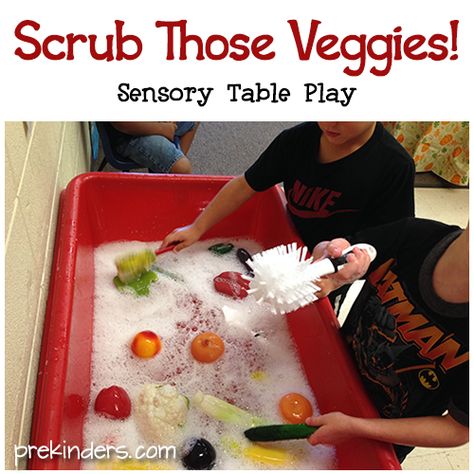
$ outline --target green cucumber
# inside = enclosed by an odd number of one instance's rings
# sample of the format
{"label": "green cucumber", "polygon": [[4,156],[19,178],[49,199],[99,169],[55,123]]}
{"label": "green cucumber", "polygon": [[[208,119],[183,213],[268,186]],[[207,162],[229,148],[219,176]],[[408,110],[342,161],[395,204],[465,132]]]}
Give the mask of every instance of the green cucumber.
{"label": "green cucumber", "polygon": [[273,441],[297,439],[302,439],[307,438],[316,431],[317,427],[311,426],[304,424],[283,424],[279,425],[274,425],[260,426],[248,429],[243,433],[249,440],[258,442],[265,441]]}

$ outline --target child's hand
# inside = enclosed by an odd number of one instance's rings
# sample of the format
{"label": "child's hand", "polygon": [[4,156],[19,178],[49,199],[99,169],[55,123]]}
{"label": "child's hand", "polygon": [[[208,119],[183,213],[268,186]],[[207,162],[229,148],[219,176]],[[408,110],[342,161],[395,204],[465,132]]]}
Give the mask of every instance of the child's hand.
{"label": "child's hand", "polygon": [[162,243],[160,249],[168,246],[176,244],[175,251],[179,251],[189,246],[198,241],[202,234],[194,225],[190,225],[183,227],[175,229],[164,238]]}
{"label": "child's hand", "polygon": [[[347,284],[352,283],[363,276],[368,270],[370,263],[370,258],[366,250],[362,250],[356,247],[347,257],[347,262],[339,272],[324,277],[315,284],[322,289],[316,293],[319,299],[326,296],[333,291]],[[317,261],[329,257],[334,258],[339,257],[350,244],[347,240],[339,238],[331,241],[322,242],[315,247],[313,251],[313,258]]]}
{"label": "child's hand", "polygon": [[165,122],[160,124],[160,129],[163,130],[159,134],[167,138],[168,140],[173,141],[176,133],[177,126],[176,122]]}
{"label": "child's hand", "polygon": [[337,238],[330,241],[325,241],[321,242],[314,247],[312,255],[315,261],[325,258],[329,257],[334,258],[339,257],[346,248],[350,246],[350,243],[345,239],[341,238]]}
{"label": "child's hand", "polygon": [[357,419],[355,418],[340,412],[332,412],[327,414],[306,419],[305,424],[312,426],[318,426],[319,428],[308,438],[308,442],[313,445],[324,444],[331,444],[335,445],[341,442],[347,441],[355,436],[355,426]]}

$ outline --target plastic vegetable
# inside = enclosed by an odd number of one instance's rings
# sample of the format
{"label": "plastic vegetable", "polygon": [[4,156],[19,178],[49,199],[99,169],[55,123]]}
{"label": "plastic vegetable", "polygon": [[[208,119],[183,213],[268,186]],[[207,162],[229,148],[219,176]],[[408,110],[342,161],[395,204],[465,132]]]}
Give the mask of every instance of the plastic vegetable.
{"label": "plastic vegetable", "polygon": [[134,405],[137,422],[142,433],[148,441],[156,443],[173,441],[177,433],[179,428],[185,424],[189,406],[189,402],[188,398],[181,394],[176,387],[170,385],[146,384],[139,395],[136,404]]}
{"label": "plastic vegetable", "polygon": [[312,416],[313,412],[311,404],[307,398],[300,394],[291,392],[285,395],[279,400],[279,409],[285,421],[292,423],[303,423],[307,418]]}
{"label": "plastic vegetable", "polygon": [[161,341],[158,335],[157,335],[152,331],[146,330],[148,331],[142,331],[136,334],[131,344],[131,349],[134,354],[138,357],[147,359],[154,357],[161,349]]}
{"label": "plastic vegetable", "polygon": [[251,460],[265,464],[274,465],[289,465],[293,460],[290,454],[286,451],[282,449],[278,448],[267,448],[262,446],[254,445],[253,446],[247,447],[243,449],[243,455]]}
{"label": "plastic vegetable", "polygon": [[211,395],[198,391],[194,396],[192,400],[193,405],[200,409],[206,414],[214,419],[245,428],[266,424],[268,422],[262,418],[254,415],[225,401]]}
{"label": "plastic vegetable", "polygon": [[203,438],[190,438],[184,444],[182,450],[182,456],[181,460],[183,465],[186,469],[197,470],[209,470],[214,467],[216,459],[216,451],[210,442]]}
{"label": "plastic vegetable", "polygon": [[243,433],[248,440],[260,442],[267,441],[274,441],[298,439],[302,439],[307,438],[315,432],[318,427],[306,425],[307,424],[284,424],[282,425],[274,425],[260,426],[248,429]]}
{"label": "plastic vegetable", "polygon": [[247,264],[248,260],[252,261],[252,257],[251,256],[247,250],[243,248],[239,248],[236,253],[237,257],[239,260],[244,266],[245,267],[248,274],[253,277],[254,275],[252,268]]}
{"label": "plastic vegetable", "polygon": [[269,448],[252,444],[249,446],[244,446],[233,438],[227,437],[223,437],[222,444],[225,450],[234,457],[244,457],[252,461],[272,466],[280,466],[284,465],[288,466],[295,460],[286,450],[279,448]]}
{"label": "plastic vegetable", "polygon": [[174,470],[178,468],[174,464],[166,463],[161,461],[157,462],[147,460],[130,458],[132,459],[115,459],[97,462],[94,467],[99,470]]}
{"label": "plastic vegetable", "polygon": [[262,381],[266,379],[267,378],[267,374],[264,371],[260,370],[256,370],[250,374],[250,378],[253,380],[258,381]]}
{"label": "plastic vegetable", "polygon": [[209,247],[208,250],[218,255],[223,255],[230,252],[234,248],[233,244],[229,243],[218,243]]}
{"label": "plastic vegetable", "polygon": [[156,273],[150,270],[142,273],[137,277],[133,280],[127,283],[122,282],[118,276],[114,277],[113,282],[116,288],[121,292],[128,290],[134,291],[137,296],[149,296],[150,286],[151,284],[159,279]]}
{"label": "plastic vegetable", "polygon": [[122,256],[116,258],[115,262],[117,270],[117,275],[121,282],[126,283],[130,283],[137,279],[140,275],[149,270],[156,259],[155,253],[148,249],[144,250]]}
{"label": "plastic vegetable", "polygon": [[249,280],[244,278],[242,274],[238,272],[227,271],[218,275],[213,279],[214,285],[217,292],[230,296],[235,299],[242,299],[248,296]]}
{"label": "plastic vegetable", "polygon": [[195,337],[191,344],[191,353],[196,360],[200,362],[208,363],[216,361],[224,352],[225,348],[223,340],[216,334],[211,332],[205,332]]}
{"label": "plastic vegetable", "polygon": [[126,391],[121,387],[113,385],[107,388],[102,389],[97,396],[95,401],[94,408],[95,412],[108,418],[115,419],[120,419],[120,420],[128,418],[131,412],[131,401]]}

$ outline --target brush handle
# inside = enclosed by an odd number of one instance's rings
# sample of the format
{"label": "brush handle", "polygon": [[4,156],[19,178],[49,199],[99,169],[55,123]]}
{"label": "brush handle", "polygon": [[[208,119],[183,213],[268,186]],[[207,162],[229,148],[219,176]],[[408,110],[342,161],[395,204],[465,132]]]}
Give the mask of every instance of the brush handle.
{"label": "brush handle", "polygon": [[332,258],[327,258],[321,261],[317,262],[313,264],[318,266],[319,273],[319,277],[338,272],[347,262],[347,256],[352,253],[354,248],[356,247],[362,250],[366,250],[372,262],[375,258],[377,253],[375,249],[372,245],[360,243],[349,247],[345,249],[340,257]]}
{"label": "brush handle", "polygon": [[155,250],[155,255],[157,255],[157,256],[161,254],[166,253],[170,251],[174,250],[175,246],[169,246],[162,249],[159,249]]}

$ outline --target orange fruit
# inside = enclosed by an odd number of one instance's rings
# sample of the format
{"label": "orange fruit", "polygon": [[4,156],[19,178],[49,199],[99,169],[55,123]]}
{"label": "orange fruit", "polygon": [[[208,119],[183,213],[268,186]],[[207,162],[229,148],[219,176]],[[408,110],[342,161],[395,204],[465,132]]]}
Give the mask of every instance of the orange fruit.
{"label": "orange fruit", "polygon": [[207,363],[216,361],[224,352],[224,342],[218,335],[212,332],[205,332],[195,337],[191,344],[191,354],[197,361]]}
{"label": "orange fruit", "polygon": [[302,423],[313,414],[313,410],[311,404],[307,398],[298,393],[288,393],[281,398],[279,402],[279,409],[281,414],[286,421],[293,424]]}
{"label": "orange fruit", "polygon": [[134,354],[139,357],[145,359],[153,357],[161,350],[161,341],[158,335],[151,331],[143,331],[136,334],[131,344],[131,349]]}

